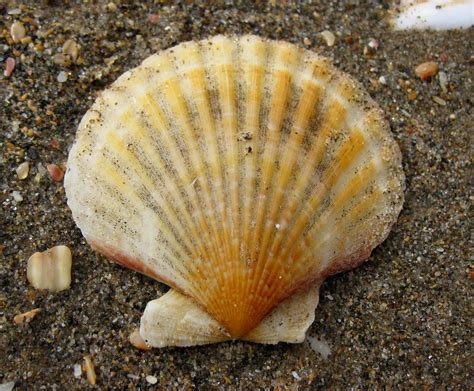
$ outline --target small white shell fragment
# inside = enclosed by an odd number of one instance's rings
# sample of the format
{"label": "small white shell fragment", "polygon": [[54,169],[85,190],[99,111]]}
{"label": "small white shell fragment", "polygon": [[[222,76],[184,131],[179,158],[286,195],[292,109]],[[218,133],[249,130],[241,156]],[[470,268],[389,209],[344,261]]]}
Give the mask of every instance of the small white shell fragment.
{"label": "small white shell fragment", "polygon": [[12,38],[15,43],[17,43],[21,41],[21,39],[25,37],[26,31],[24,25],[20,22],[16,22],[11,25],[10,32]]}
{"label": "small white shell fragment", "polygon": [[385,76],[380,76],[378,80],[379,80],[379,81],[382,85],[386,85],[387,83]]}
{"label": "small white shell fragment", "polygon": [[402,0],[400,5],[401,11],[395,18],[393,22],[395,30],[416,29],[425,29],[430,28],[436,30],[444,30],[460,28],[468,28],[474,25],[474,0],[432,0],[424,1]]}
{"label": "small white shell fragment", "polygon": [[64,44],[62,48],[62,50],[63,54],[69,56],[69,57],[72,61],[76,61],[79,55],[79,51],[80,47],[79,46],[73,39],[68,39]]}
{"label": "small white shell fragment", "polygon": [[84,358],[84,370],[85,370],[88,382],[92,385],[96,385],[96,375],[93,363],[91,357],[87,354]]}
{"label": "small white shell fragment", "polygon": [[147,345],[144,339],[140,336],[139,331],[140,330],[136,329],[130,334],[129,341],[132,345],[133,346],[141,350],[150,350],[150,346]]}
{"label": "small white shell fragment", "polygon": [[39,184],[47,172],[47,171],[44,166],[40,163],[38,163],[36,167],[37,171],[37,173],[34,178],[34,182],[37,184]]}
{"label": "small white shell fragment", "polygon": [[14,191],[11,193],[13,198],[17,203],[23,201],[23,198],[20,192],[16,191]]}
{"label": "small white shell fragment", "polygon": [[21,9],[19,8],[15,8],[11,9],[7,11],[8,15],[20,15],[21,13]]}
{"label": "small white shell fragment", "polygon": [[446,73],[442,71],[441,70],[438,74],[440,85],[444,93],[447,93],[448,89],[447,90],[448,77]]}
{"label": "small white shell fragment", "polygon": [[40,308],[36,308],[34,309],[21,314],[16,315],[13,319],[16,324],[18,325],[30,320],[34,318],[37,314],[41,312],[41,310]]}
{"label": "small white shell fragment", "polygon": [[82,368],[80,364],[74,364],[73,369],[74,373],[74,377],[76,378],[80,378],[82,375]]}
{"label": "small white shell fragment", "polygon": [[321,32],[320,35],[324,40],[327,45],[327,46],[332,47],[334,44],[336,39],[335,35],[331,32],[327,30],[325,30]]}
{"label": "small white shell fragment", "polygon": [[321,355],[323,359],[327,359],[330,354],[331,354],[331,349],[329,343],[323,339],[319,339],[315,337],[308,336],[307,339],[309,343],[311,349]]}
{"label": "small white shell fragment", "polygon": [[17,175],[20,180],[23,180],[27,178],[29,173],[29,161],[28,163],[27,161],[22,163],[17,167],[16,172]]}
{"label": "small white shell fragment", "polygon": [[57,81],[60,83],[63,83],[67,81],[68,77],[67,73],[63,71],[59,72],[59,73],[57,77]]}
{"label": "small white shell fragment", "polygon": [[379,41],[373,38],[371,38],[368,43],[368,47],[370,47],[370,48],[375,50],[378,49],[380,45]]}
{"label": "small white shell fragment", "polygon": [[434,96],[432,97],[433,101],[442,106],[446,106],[446,101],[441,98],[437,96]]}
{"label": "small white shell fragment", "polygon": [[71,281],[71,277],[72,255],[70,250],[67,246],[61,245],[60,246],[56,246],[44,252],[36,252],[28,259],[27,274],[28,281],[37,289],[46,289],[52,291],[60,291],[69,288]]}
{"label": "small white shell fragment", "polygon": [[146,376],[146,380],[148,383],[153,385],[157,383],[158,381],[158,380],[155,376],[151,375],[147,375],[149,376]]}
{"label": "small white shell fragment", "polygon": [[10,382],[1,384],[0,385],[0,391],[12,391],[15,386],[15,381]]}
{"label": "small white shell fragment", "polygon": [[117,5],[115,3],[111,2],[110,1],[107,5],[107,9],[112,12],[118,11],[117,10]]}

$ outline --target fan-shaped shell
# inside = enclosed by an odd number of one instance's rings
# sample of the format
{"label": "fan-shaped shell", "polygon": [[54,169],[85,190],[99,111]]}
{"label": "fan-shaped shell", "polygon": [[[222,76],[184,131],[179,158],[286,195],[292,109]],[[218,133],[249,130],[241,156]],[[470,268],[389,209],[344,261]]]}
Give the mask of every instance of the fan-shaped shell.
{"label": "fan-shaped shell", "polygon": [[253,36],[234,38],[217,36],[200,42],[187,42],[149,57],[138,67],[124,74],[99,97],[80,123],[76,141],[70,153],[65,183],[68,202],[75,220],[88,242],[96,249],[117,262],[162,281],[196,302],[234,338],[246,336],[278,304],[297,291],[306,288],[332,274],[356,266],[368,258],[372,249],[385,239],[402,206],[404,181],[399,148],[392,138],[381,111],[357,83],[333,67],[327,59],[288,43],[266,40]]}

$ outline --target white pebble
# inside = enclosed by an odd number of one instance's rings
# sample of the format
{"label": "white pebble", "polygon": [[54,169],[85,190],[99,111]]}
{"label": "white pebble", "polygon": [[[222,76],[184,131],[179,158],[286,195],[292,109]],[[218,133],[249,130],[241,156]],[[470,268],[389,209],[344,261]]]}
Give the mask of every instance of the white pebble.
{"label": "white pebble", "polygon": [[375,39],[373,39],[373,38],[369,40],[368,45],[371,48],[377,50],[379,46],[379,42]]}
{"label": "white pebble", "polygon": [[75,364],[73,365],[74,377],[76,378],[80,378],[82,375],[82,368],[80,364]]}
{"label": "white pebble", "polygon": [[434,101],[438,104],[442,106],[446,106],[446,101],[441,98],[437,96],[434,96],[432,97],[433,101]]}
{"label": "white pebble", "polygon": [[384,76],[380,76],[379,79],[378,79],[381,84],[386,85],[387,83],[386,78]]}
{"label": "white pebble", "polygon": [[296,371],[292,371],[292,376],[297,380],[301,380],[301,378]]}
{"label": "white pebble", "polygon": [[151,375],[147,375],[149,376],[146,376],[146,381],[151,384],[153,385],[157,383],[158,381],[158,380],[155,376]]}
{"label": "white pebble", "polygon": [[19,8],[15,8],[13,9],[12,9],[7,12],[9,16],[10,15],[20,15],[21,13],[21,9]]}
{"label": "white pebble", "polygon": [[331,354],[331,350],[330,346],[325,340],[314,337],[308,336],[307,338],[311,349],[321,355],[323,359],[327,359],[330,354]]}
{"label": "white pebble", "polygon": [[61,83],[63,83],[67,81],[68,77],[67,73],[63,71],[59,72],[59,73],[57,77],[57,81]]}
{"label": "white pebble", "polygon": [[21,194],[17,191],[13,191],[12,194],[13,199],[17,202],[19,202],[23,201],[23,198]]}
{"label": "white pebble", "polygon": [[334,34],[331,32],[327,30],[325,30],[320,33],[321,36],[329,47],[333,46],[335,42],[336,38]]}

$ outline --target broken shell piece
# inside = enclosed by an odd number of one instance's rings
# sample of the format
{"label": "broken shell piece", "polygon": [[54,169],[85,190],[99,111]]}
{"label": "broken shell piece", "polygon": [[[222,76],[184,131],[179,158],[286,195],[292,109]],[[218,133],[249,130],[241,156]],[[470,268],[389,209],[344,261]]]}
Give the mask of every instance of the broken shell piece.
{"label": "broken shell piece", "polygon": [[7,77],[11,76],[12,73],[15,68],[15,63],[16,65],[15,59],[11,57],[8,57],[5,62],[5,66],[4,75]]}
{"label": "broken shell piece", "polygon": [[21,314],[16,315],[13,320],[17,324],[21,324],[34,318],[37,314],[41,312],[41,310],[40,308],[36,308],[36,309],[31,310]]}
{"label": "broken shell piece", "polygon": [[307,339],[309,344],[310,348],[321,355],[323,359],[327,359],[328,357],[331,353],[331,348],[327,341],[326,341],[322,338],[313,337],[308,335]]}
{"label": "broken shell piece", "polygon": [[418,77],[422,80],[427,80],[431,77],[437,74],[439,68],[437,63],[433,62],[429,62],[421,63],[415,68],[415,72]]}
{"label": "broken shell piece", "polygon": [[327,46],[331,47],[334,45],[336,38],[336,37],[331,31],[325,30],[321,32],[320,35],[324,40],[327,45]]}
{"label": "broken shell piece", "polygon": [[16,381],[13,381],[9,382],[0,384],[0,391],[12,391],[17,383]]}
{"label": "broken shell piece", "polygon": [[157,383],[158,381],[158,380],[155,376],[151,375],[147,375],[146,378],[145,378],[147,382],[153,385]]}
{"label": "broken shell piece", "polygon": [[399,7],[401,12],[395,15],[393,22],[394,28],[398,30],[413,29],[425,29],[444,30],[460,28],[468,28],[474,25],[474,0],[402,0]]}
{"label": "broken shell piece", "polygon": [[92,385],[96,385],[96,375],[94,367],[94,365],[90,356],[88,355],[87,354],[84,358],[84,368],[88,382]]}
{"label": "broken shell piece", "polygon": [[444,93],[447,93],[448,91],[447,87],[448,83],[448,77],[446,73],[441,71],[438,75],[441,88]]}
{"label": "broken shell piece", "polygon": [[76,61],[79,55],[79,51],[80,47],[73,39],[68,39],[64,44],[62,48],[62,53],[67,56],[74,62]]}
{"label": "broken shell piece", "polygon": [[71,277],[72,255],[70,250],[67,246],[61,245],[52,248],[44,252],[36,252],[28,259],[27,274],[28,281],[37,289],[46,289],[52,291],[60,291],[69,288],[71,281]]}
{"label": "broken shell piece", "polygon": [[138,329],[136,329],[130,334],[129,341],[134,347],[135,347],[141,350],[150,350],[150,346],[146,344],[145,340],[141,337]]}
{"label": "broken shell piece", "polygon": [[23,162],[17,167],[16,171],[17,175],[20,180],[23,180],[27,178],[29,173],[29,162]]}
{"label": "broken shell piece", "polygon": [[21,41],[25,36],[26,32],[24,25],[20,22],[15,22],[11,25],[10,32],[11,36],[14,42],[17,43]]}
{"label": "broken shell piece", "polygon": [[64,172],[58,165],[54,164],[48,164],[46,168],[52,180],[56,182],[61,182],[64,176]]}
{"label": "broken shell piece", "polygon": [[23,197],[19,191],[13,191],[11,194],[15,202],[18,202],[16,203],[23,201]]}
{"label": "broken shell piece", "polygon": [[[138,67],[125,73],[109,88],[102,93],[80,123],[75,143],[70,151],[64,185],[74,219],[93,248],[119,263],[163,282],[174,289],[147,305],[139,334],[153,346],[202,344],[231,339],[246,339],[265,343],[300,342],[311,321],[318,297],[317,288],[327,276],[356,267],[368,258],[372,250],[386,238],[402,207],[404,182],[400,151],[379,108],[359,84],[333,66],[328,59],[285,42],[267,40],[254,36],[233,37],[218,36],[199,42],[186,42],[150,57]],[[292,315],[295,307],[303,316]]]}
{"label": "broken shell piece", "polygon": [[82,375],[82,368],[80,364],[75,364],[73,365],[73,369],[74,377],[76,378],[80,378]]}

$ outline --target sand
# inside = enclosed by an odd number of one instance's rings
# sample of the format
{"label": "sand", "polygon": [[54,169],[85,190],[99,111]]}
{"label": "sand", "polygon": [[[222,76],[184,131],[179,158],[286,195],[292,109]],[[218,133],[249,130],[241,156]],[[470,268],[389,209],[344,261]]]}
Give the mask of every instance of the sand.
{"label": "sand", "polygon": [[[15,382],[18,389],[84,389],[90,387],[84,374],[75,377],[73,368],[89,354],[96,368],[98,389],[234,389],[393,388],[472,388],[471,307],[473,262],[468,209],[473,198],[468,173],[472,157],[473,29],[447,32],[393,32],[388,25],[388,3],[353,1],[272,5],[268,2],[216,2],[201,5],[155,1],[133,6],[126,2],[72,2],[68,5],[53,1],[0,4],[0,64],[13,57],[17,65],[9,77],[0,78],[0,198],[2,206],[0,213],[0,383]],[[99,92],[123,73],[156,51],[190,39],[198,39],[219,33],[235,34],[250,33],[290,41],[332,58],[336,65],[362,82],[384,111],[402,151],[407,182],[406,201],[400,218],[387,240],[375,250],[367,263],[355,270],[328,279],[322,287],[321,298],[309,335],[323,341],[327,359],[311,348],[319,347],[314,338],[299,345],[282,344],[271,346],[234,342],[195,348],[171,348],[142,352],[129,345],[128,336],[136,326],[147,302],[166,292],[166,286],[111,263],[91,250],[76,227],[67,206],[62,182],[54,182],[43,169],[48,163],[64,164],[78,123]],[[69,246],[73,254],[72,288],[58,293],[37,292],[26,280],[26,263],[31,254],[61,244]],[[424,82],[415,75],[414,68],[424,61],[435,61],[449,79],[445,91],[441,88],[438,75]],[[68,38],[80,45],[79,55],[72,64],[58,54]],[[21,21],[26,28],[26,41],[13,44],[8,30],[14,21]],[[41,313],[23,325],[14,324],[14,315],[39,307]],[[14,170],[25,160],[31,165],[27,179],[19,180]],[[329,48],[318,34],[325,29],[337,35],[335,45]]]}

